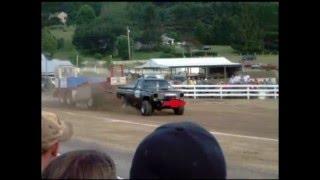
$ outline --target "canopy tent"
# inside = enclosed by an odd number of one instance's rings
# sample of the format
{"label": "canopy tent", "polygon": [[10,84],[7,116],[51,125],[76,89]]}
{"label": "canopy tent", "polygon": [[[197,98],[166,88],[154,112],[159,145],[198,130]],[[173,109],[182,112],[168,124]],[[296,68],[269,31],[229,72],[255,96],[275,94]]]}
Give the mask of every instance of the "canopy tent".
{"label": "canopy tent", "polygon": [[164,65],[170,67],[192,67],[211,66],[241,66],[241,64],[237,63],[233,63],[224,57],[197,57],[195,58],[176,58],[156,59],[150,59],[154,62],[158,64]]}
{"label": "canopy tent", "polygon": [[241,66],[241,64],[239,63],[234,63],[230,61],[224,57],[198,57],[194,58],[155,58],[151,59],[147,62],[139,67],[140,68],[162,68],[191,67],[199,67],[218,66]]}
{"label": "canopy tent", "polygon": [[210,68],[223,68],[225,79],[227,75],[227,71],[226,68],[240,68],[243,66],[239,63],[234,63],[230,61],[224,57],[192,57],[190,58],[153,58],[148,61],[144,64],[135,68],[140,69],[171,69],[171,75],[172,73],[172,69],[183,68],[187,68],[188,70],[188,74],[190,73],[191,68],[205,68],[206,73],[205,73],[207,77]]}
{"label": "canopy tent", "polygon": [[162,69],[169,68],[169,67],[165,65],[159,64],[151,60],[147,61],[145,64],[138,66],[137,66],[134,68],[141,69]]}

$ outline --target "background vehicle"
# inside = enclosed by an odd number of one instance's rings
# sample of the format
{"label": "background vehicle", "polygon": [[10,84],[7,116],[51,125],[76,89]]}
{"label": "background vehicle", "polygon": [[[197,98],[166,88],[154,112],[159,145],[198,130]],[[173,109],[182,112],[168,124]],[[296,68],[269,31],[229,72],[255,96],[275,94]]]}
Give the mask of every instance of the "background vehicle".
{"label": "background vehicle", "polygon": [[152,78],[140,78],[135,81],[131,84],[124,86],[119,86],[117,92],[117,97],[123,100],[123,104],[128,104],[140,110],[141,114],[147,116],[152,114],[156,110],[160,111],[163,109],[172,109],[176,115],[182,115],[184,112],[185,101],[182,98],[184,94],[181,92],[173,89],[170,85],[167,80],[163,79],[156,78]]}
{"label": "background vehicle", "polygon": [[126,84],[126,79],[123,74],[123,66],[119,65],[120,66],[110,66],[109,73],[106,78],[104,77],[92,77],[78,76],[77,68],[72,67],[68,66],[62,66],[57,69],[56,74],[57,79],[56,80],[57,87],[56,88],[53,95],[54,97],[58,98],[60,103],[68,105],[76,105],[81,104],[86,106],[89,108],[96,107],[103,104],[106,96],[111,93],[115,93],[116,87],[118,85]]}

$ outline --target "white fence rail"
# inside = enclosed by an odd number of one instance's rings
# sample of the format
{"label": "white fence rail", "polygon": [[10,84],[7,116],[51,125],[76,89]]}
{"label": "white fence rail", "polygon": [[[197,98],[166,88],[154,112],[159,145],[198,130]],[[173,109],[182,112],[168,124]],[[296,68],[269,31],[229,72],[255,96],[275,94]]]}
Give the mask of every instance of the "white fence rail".
{"label": "white fence rail", "polygon": [[222,98],[225,97],[245,97],[248,99],[255,97],[262,99],[269,97],[276,99],[279,95],[279,90],[278,85],[173,85],[174,88],[183,92],[185,97],[192,97],[195,99],[198,97],[205,97],[209,98],[218,97]]}

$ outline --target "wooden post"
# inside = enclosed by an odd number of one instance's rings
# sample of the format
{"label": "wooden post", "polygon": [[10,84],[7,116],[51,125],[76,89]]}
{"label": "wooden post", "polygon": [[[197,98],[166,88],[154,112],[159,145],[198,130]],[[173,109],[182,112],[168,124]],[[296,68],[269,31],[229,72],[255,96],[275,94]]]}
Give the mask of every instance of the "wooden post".
{"label": "wooden post", "polygon": [[222,84],[220,87],[220,99],[222,99]]}
{"label": "wooden post", "polygon": [[274,90],[274,99],[277,99],[277,95],[276,97],[277,93],[276,89],[277,90],[275,85]]}
{"label": "wooden post", "polygon": [[207,78],[208,80],[208,76],[209,72],[208,74],[209,68],[207,66],[205,69],[206,74],[205,72],[205,78]]}
{"label": "wooden post", "polygon": [[247,88],[247,99],[250,99],[250,94],[249,89],[250,91],[249,85]]}

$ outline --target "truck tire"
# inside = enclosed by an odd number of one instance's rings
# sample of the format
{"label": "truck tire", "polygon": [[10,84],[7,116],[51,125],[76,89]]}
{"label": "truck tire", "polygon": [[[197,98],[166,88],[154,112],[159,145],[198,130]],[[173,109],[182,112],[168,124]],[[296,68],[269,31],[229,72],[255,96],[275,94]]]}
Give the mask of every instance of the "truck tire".
{"label": "truck tire", "polygon": [[87,103],[87,107],[90,109],[94,107],[94,103],[93,98],[89,98],[91,99],[88,99]]}
{"label": "truck tire", "polygon": [[140,110],[141,114],[145,116],[148,116],[152,114],[152,107],[150,103],[150,102],[145,100],[144,102],[143,100]]}
{"label": "truck tire", "polygon": [[75,104],[75,102],[73,101],[71,93],[69,93],[66,97],[65,101],[68,106],[74,106]]}
{"label": "truck tire", "polygon": [[178,107],[180,108],[175,108],[174,111],[175,114],[178,115],[183,115],[184,111],[184,107]]}
{"label": "truck tire", "polygon": [[126,108],[128,106],[128,102],[126,98],[123,96],[120,97],[121,101],[121,106],[122,108]]}
{"label": "truck tire", "polygon": [[65,98],[61,96],[59,96],[59,103],[61,104],[65,104]]}

